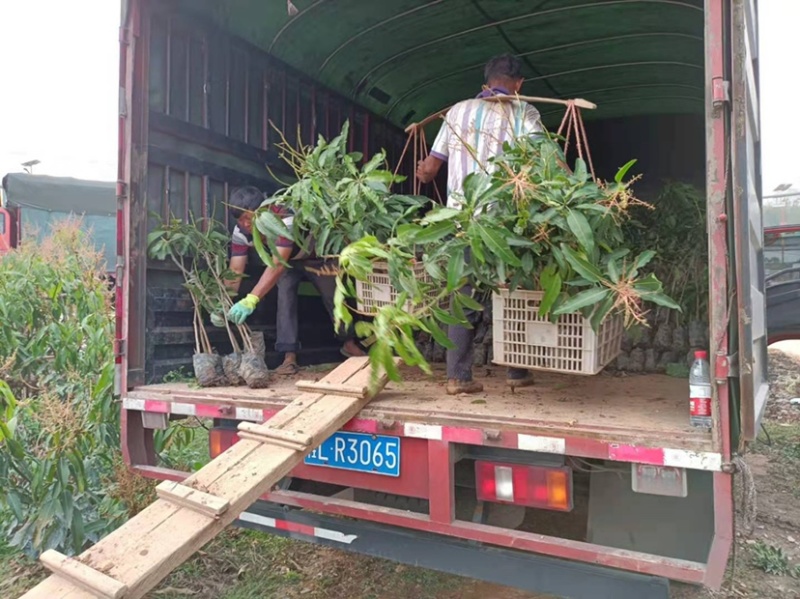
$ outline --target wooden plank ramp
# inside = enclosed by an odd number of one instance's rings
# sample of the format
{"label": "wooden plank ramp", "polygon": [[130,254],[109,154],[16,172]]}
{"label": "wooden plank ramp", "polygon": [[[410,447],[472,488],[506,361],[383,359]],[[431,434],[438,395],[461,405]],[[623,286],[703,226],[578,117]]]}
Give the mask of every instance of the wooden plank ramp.
{"label": "wooden plank ramp", "polygon": [[[359,412],[375,396],[364,392],[370,381],[369,358],[350,358],[322,379],[317,391],[302,394],[262,426],[242,422],[242,437],[239,442],[181,483],[165,482],[157,488],[159,499],[118,529],[75,558],[69,558],[56,552],[45,552],[41,561],[53,574],[22,597],[22,599],[139,599],[226,527],[242,512],[283,478],[308,454]],[[387,381],[385,374],[379,378],[378,390],[382,390]]]}

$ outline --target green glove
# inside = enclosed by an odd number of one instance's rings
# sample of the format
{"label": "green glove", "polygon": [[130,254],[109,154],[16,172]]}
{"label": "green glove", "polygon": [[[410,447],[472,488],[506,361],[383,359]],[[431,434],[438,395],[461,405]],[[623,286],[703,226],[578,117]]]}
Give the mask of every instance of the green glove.
{"label": "green glove", "polygon": [[254,312],[256,307],[260,301],[258,297],[252,294],[248,294],[245,298],[236,303],[230,310],[228,314],[228,319],[232,322],[238,325],[244,324],[245,320]]}
{"label": "green glove", "polygon": [[213,326],[223,328],[226,326],[226,320],[225,316],[224,311],[217,311],[210,314],[210,320]]}

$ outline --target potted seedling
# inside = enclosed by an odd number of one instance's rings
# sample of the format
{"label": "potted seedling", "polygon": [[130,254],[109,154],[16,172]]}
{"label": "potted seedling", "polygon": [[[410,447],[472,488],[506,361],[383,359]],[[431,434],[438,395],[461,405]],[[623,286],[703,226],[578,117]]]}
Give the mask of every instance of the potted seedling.
{"label": "potted seedling", "polygon": [[188,222],[176,218],[163,223],[149,235],[148,246],[151,257],[161,260],[168,259],[175,265],[184,278],[184,285],[192,300],[194,308],[193,324],[195,333],[196,351],[193,362],[198,382],[203,387],[245,383],[252,388],[267,387],[269,380],[269,373],[264,362],[263,353],[258,353],[254,346],[252,330],[242,325],[233,325],[226,320],[224,326],[234,353],[223,358],[215,353],[211,345],[204,322],[204,313],[211,313],[221,308],[227,313],[233,304],[226,282],[238,276],[228,269],[226,251],[227,237],[222,231],[221,225],[212,219]]}

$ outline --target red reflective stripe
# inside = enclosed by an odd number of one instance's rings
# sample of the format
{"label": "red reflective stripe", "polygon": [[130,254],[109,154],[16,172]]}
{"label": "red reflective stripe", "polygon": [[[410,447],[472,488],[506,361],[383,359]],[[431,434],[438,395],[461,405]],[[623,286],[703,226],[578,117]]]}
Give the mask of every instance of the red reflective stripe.
{"label": "red reflective stripe", "polygon": [[214,418],[219,417],[220,411],[218,406],[212,405],[196,404],[196,417],[209,417]]}
{"label": "red reflective stripe", "polygon": [[293,532],[310,536],[315,536],[315,528],[311,526],[283,520],[276,520],[276,529],[291,532]]}
{"label": "red reflective stripe", "polygon": [[442,430],[442,440],[451,442],[471,444],[482,445],[484,444],[484,432],[478,429],[474,429],[451,427],[444,426]]}
{"label": "red reflective stripe", "polygon": [[145,400],[145,412],[166,413],[170,413],[171,402],[160,401],[150,400]]}
{"label": "red reflective stripe", "polygon": [[642,463],[656,465],[664,465],[664,453],[663,449],[611,444],[608,449],[608,458],[612,460]]}

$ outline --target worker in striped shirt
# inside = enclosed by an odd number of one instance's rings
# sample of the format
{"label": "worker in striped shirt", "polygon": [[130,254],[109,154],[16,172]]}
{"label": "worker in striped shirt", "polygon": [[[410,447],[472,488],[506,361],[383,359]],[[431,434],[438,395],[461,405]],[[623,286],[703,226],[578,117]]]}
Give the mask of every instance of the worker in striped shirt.
{"label": "worker in striped shirt", "polygon": [[[468,175],[477,172],[491,173],[494,167],[491,160],[502,152],[504,142],[513,143],[518,137],[535,135],[542,131],[540,116],[536,108],[522,100],[486,101],[487,96],[518,96],[523,82],[520,60],[511,54],[492,58],[485,67],[485,87],[476,98],[459,102],[448,111],[428,157],[418,164],[417,178],[424,183],[432,182],[443,165],[447,162],[447,206],[459,209],[463,203],[463,184]],[[474,329],[450,325],[448,335],[455,348],[447,350],[447,392],[451,394],[478,393],[483,390],[482,384],[472,379],[472,369],[474,358]],[[532,375],[526,370],[510,368],[507,375],[507,383],[512,389],[532,385]],[[466,316],[474,324],[480,315],[470,311]],[[471,295],[473,291],[471,285],[465,285],[460,292]]]}

